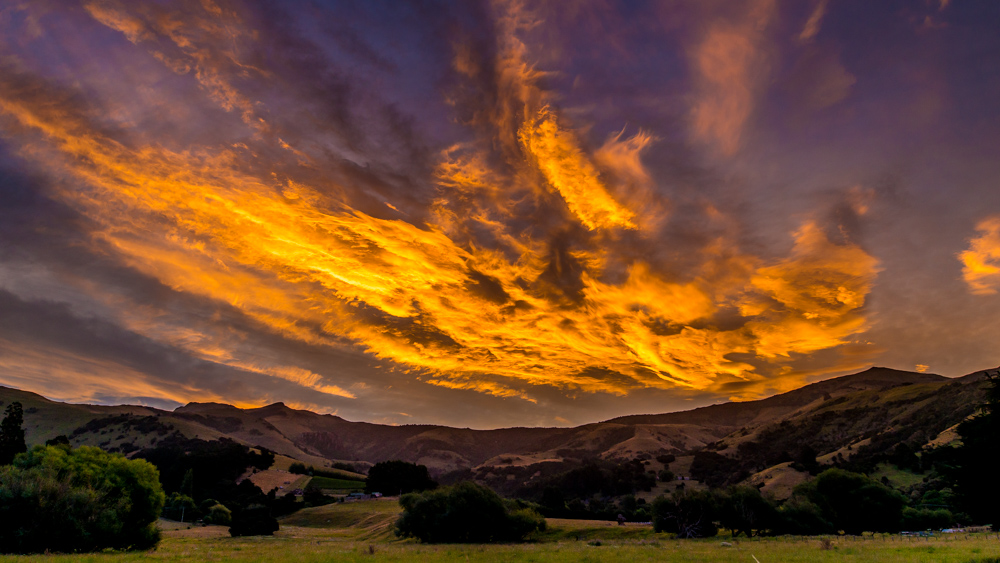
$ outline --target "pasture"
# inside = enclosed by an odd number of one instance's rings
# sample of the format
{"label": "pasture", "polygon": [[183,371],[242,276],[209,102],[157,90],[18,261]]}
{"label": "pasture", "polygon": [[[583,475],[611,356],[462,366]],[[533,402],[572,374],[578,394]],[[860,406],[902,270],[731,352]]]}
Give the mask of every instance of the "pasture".
{"label": "pasture", "polygon": [[410,540],[400,540],[393,535],[393,524],[400,508],[394,501],[386,500],[336,504],[303,510],[281,520],[281,530],[273,537],[231,538],[223,526],[187,526],[161,520],[165,535],[158,549],[148,552],[0,557],[0,563],[65,562],[123,563],[135,561],[304,562],[338,561],[353,562],[540,562],[667,561],[690,562],[789,562],[816,563],[845,561],[890,563],[897,562],[987,563],[1000,560],[1000,540],[996,534],[940,535],[928,538],[889,536],[858,538],[783,537],[746,540],[725,537],[697,540],[675,540],[664,534],[654,534],[650,525],[619,526],[607,522],[549,519],[549,529],[530,543],[491,545],[423,545]]}

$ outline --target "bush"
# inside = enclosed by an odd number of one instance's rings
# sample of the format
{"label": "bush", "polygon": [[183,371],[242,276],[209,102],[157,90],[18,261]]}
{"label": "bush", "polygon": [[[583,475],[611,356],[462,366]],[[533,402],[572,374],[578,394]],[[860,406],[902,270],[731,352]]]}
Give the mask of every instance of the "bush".
{"label": "bush", "polygon": [[671,471],[666,469],[659,472],[658,477],[661,482],[672,482],[675,478],[675,474]]}
{"label": "bush", "polygon": [[144,549],[153,547],[160,541],[156,522],[165,500],[155,467],[145,461],[129,460],[118,454],[109,454],[95,447],[37,446],[33,450],[17,457],[13,465],[0,468],[0,551],[11,553],[34,553],[47,551],[70,552],[94,551],[107,548],[118,549]]}
{"label": "bush", "polygon": [[230,510],[222,504],[215,504],[209,508],[203,520],[206,524],[225,525],[230,525],[232,521],[232,515]]}
{"label": "bush", "polygon": [[521,541],[531,533],[545,528],[545,520],[535,511],[504,500],[491,489],[467,480],[454,486],[423,493],[412,493],[402,496],[399,501],[404,511],[396,525],[397,536],[417,538],[426,543],[485,543],[499,541]]}

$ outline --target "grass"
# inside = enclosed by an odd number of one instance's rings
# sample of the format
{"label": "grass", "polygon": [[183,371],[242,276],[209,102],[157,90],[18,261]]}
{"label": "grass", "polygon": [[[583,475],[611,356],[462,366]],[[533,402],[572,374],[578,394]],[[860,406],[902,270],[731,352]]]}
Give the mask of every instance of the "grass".
{"label": "grass", "polygon": [[654,534],[649,526],[620,526],[603,522],[550,519],[550,529],[530,543],[489,545],[427,545],[394,537],[391,527],[400,510],[396,503],[389,500],[337,504],[303,510],[281,520],[282,529],[273,537],[230,538],[224,527],[188,527],[168,524],[159,548],[151,552],[74,555],[0,556],[0,563],[67,562],[122,563],[135,561],[306,562],[336,561],[353,562],[389,561],[452,562],[601,562],[605,561],[754,562],[824,563],[845,561],[891,563],[900,562],[985,563],[1000,557],[1000,540],[996,534],[983,534],[905,539],[894,537],[860,539],[787,537],[756,539],[722,537],[699,540],[675,540],[664,534]]}
{"label": "grass", "polygon": [[357,490],[364,489],[365,485],[364,481],[341,479],[318,476],[312,478],[309,482],[310,486],[321,489]]}
{"label": "grass", "polygon": [[879,481],[885,476],[890,482],[892,487],[899,488],[913,486],[923,481],[923,475],[904,470],[900,470],[893,465],[888,463],[877,464],[876,471],[869,475],[874,479]]}

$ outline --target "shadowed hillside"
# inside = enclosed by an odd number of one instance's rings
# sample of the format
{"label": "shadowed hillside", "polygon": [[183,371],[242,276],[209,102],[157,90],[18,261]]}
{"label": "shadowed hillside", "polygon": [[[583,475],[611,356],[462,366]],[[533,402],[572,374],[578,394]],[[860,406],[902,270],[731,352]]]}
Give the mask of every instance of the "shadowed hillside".
{"label": "shadowed hillside", "polygon": [[167,436],[210,439],[226,437],[248,445],[262,447],[319,467],[337,462],[355,463],[360,469],[382,460],[399,459],[427,465],[435,476],[462,470],[478,477],[504,475],[504,468],[530,475],[534,466],[573,464],[589,459],[649,460],[660,454],[686,454],[700,450],[740,460],[732,469],[749,475],[792,458],[806,445],[822,456],[848,459],[876,448],[890,449],[900,442],[918,449],[972,413],[981,393],[981,372],[953,380],[931,374],[872,368],[861,373],[827,380],[763,400],[715,405],[682,412],[628,416],[572,428],[516,428],[476,430],[427,425],[390,426],[345,420],[339,417],[292,409],[281,402],[252,410],[214,403],[190,403],[171,412],[146,407],[75,405],[50,401],[32,393],[0,387],[2,405],[17,400],[25,406],[26,441],[34,445],[63,434],[75,445],[88,444],[127,453],[152,445]]}

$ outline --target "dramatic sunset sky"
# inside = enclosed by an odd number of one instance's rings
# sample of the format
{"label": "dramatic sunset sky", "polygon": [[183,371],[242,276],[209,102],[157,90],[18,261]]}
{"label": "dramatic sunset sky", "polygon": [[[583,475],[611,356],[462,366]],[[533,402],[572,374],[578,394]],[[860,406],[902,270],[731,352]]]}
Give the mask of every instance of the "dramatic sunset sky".
{"label": "dramatic sunset sky", "polygon": [[1000,4],[992,0],[504,1],[474,1],[0,0],[0,383],[64,401],[173,407],[192,401],[220,401],[247,407],[277,402],[357,420],[478,427],[582,424],[623,414],[679,410],[727,400],[755,399],[875,365],[957,376],[1000,364]]}

